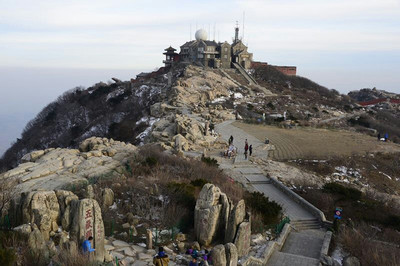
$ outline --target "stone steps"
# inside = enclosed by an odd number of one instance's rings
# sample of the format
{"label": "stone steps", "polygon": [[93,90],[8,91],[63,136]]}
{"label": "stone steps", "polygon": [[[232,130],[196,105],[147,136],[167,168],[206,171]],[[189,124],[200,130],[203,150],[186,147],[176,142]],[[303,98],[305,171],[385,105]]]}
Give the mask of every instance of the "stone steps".
{"label": "stone steps", "polygon": [[316,219],[311,219],[309,220],[301,220],[291,221],[291,226],[298,231],[310,229],[320,229],[321,227],[321,226],[320,222]]}
{"label": "stone steps", "polygon": [[267,264],[269,266],[306,266],[321,265],[318,263],[320,263],[318,259],[308,257],[304,257],[304,256],[287,253],[281,252],[275,252],[270,259]]}

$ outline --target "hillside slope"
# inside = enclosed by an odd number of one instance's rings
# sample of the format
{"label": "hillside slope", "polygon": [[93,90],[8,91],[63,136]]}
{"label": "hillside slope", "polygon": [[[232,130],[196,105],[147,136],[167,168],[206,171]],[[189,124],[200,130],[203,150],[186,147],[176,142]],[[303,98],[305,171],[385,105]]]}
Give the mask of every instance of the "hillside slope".
{"label": "hillside slope", "polygon": [[[374,135],[383,123],[362,123],[366,118],[381,121],[387,114],[383,112],[368,112],[357,104],[352,98],[321,86],[305,78],[286,76],[272,67],[258,67],[253,70],[253,75],[263,89],[247,84],[243,76],[233,70],[225,71],[180,65],[169,69],[162,68],[138,80],[122,82],[117,80],[114,84],[100,83],[86,89],[79,88],[66,92],[55,101],[44,108],[25,128],[21,137],[5,153],[0,162],[0,169],[9,169],[16,166],[23,155],[33,150],[40,150],[53,147],[76,148],[78,143],[87,138],[94,136],[111,138],[136,145],[150,141],[155,142],[159,141],[169,148],[183,147],[183,150],[193,150],[192,145],[207,148],[217,137],[209,135],[206,129],[211,129],[215,123],[238,116],[248,122],[287,126],[326,126],[347,129],[355,128]],[[400,125],[393,123],[381,129],[394,137],[400,136],[397,131]]]}

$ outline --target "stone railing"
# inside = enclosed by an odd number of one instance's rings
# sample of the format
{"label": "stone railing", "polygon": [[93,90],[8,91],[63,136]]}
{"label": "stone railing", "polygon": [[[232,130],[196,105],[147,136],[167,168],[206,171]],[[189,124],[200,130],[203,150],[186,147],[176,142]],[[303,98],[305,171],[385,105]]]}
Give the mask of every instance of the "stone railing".
{"label": "stone railing", "polygon": [[256,258],[257,257],[250,256],[244,259],[239,264],[239,265],[246,266],[259,266],[266,265],[268,261],[272,255],[275,251],[280,251],[282,248],[291,230],[291,228],[290,224],[285,224],[285,225],[279,237],[274,241],[269,241],[263,253],[262,257]]}
{"label": "stone railing", "polygon": [[310,203],[287,187],[281,182],[275,178],[271,177],[270,179],[272,184],[277,188],[288,196],[294,201],[300,205],[307,210],[320,221],[321,225],[328,226],[332,225],[332,222],[328,221],[325,216],[323,212]]}
{"label": "stone railing", "polygon": [[321,249],[321,256],[328,255],[328,252],[332,236],[332,232],[331,231],[327,231],[325,234]]}

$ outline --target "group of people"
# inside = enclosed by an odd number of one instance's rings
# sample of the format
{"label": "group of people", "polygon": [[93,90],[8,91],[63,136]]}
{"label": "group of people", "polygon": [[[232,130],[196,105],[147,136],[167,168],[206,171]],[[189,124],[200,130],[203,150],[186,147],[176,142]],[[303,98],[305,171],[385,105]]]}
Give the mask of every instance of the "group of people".
{"label": "group of people", "polygon": [[[237,148],[233,145],[233,141],[234,139],[232,135],[231,135],[228,141],[229,145],[228,149],[224,154],[224,156],[230,158],[237,155]],[[246,138],[244,148],[244,153],[245,159],[248,159],[248,155],[251,156],[253,151],[253,146],[248,144],[248,140]]]}
{"label": "group of people", "polygon": [[388,140],[388,136],[389,138],[388,133],[385,133],[383,137],[382,138],[380,133],[379,131],[377,138],[378,138],[378,141],[382,141],[387,142]]}
{"label": "group of people", "polygon": [[[191,266],[208,266],[211,259],[210,255],[208,251],[208,250],[201,251],[201,252],[195,249],[191,248],[189,248],[186,252],[186,254],[191,255],[191,260],[188,265]],[[153,264],[156,266],[167,266],[169,262],[168,254],[167,256],[165,253],[163,247],[162,248],[160,245],[158,254],[153,258]]]}
{"label": "group of people", "polygon": [[[186,252],[186,254],[191,255],[191,261],[189,262],[189,266],[208,266],[210,261],[211,261],[211,257],[210,254],[208,250],[198,251],[199,250],[193,248],[189,248]],[[153,259],[153,264],[156,266],[168,266],[169,262],[169,258],[167,254],[165,253],[164,249],[161,245],[158,249],[158,253],[157,254]],[[92,244],[93,238],[91,235],[87,240],[85,240],[82,244],[83,253],[89,255],[93,253],[96,250],[92,248]]]}

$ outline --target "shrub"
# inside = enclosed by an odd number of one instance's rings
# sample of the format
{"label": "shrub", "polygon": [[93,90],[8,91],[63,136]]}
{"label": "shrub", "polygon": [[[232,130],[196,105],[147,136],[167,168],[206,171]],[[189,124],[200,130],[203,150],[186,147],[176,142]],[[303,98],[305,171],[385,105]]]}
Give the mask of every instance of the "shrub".
{"label": "shrub", "polygon": [[204,179],[196,179],[192,181],[191,180],[190,184],[196,187],[199,187],[201,188],[206,184],[210,182]]}
{"label": "shrub", "polygon": [[347,227],[342,228],[339,233],[338,238],[339,242],[343,245],[345,249],[353,255],[360,259],[361,265],[378,265],[393,266],[397,265],[400,260],[400,254],[397,247],[394,245],[388,245],[384,243],[386,242],[374,240],[374,234],[377,232],[370,232],[371,228],[369,225],[365,225],[361,224],[354,229]]}
{"label": "shrub", "polygon": [[190,209],[194,209],[196,203],[195,194],[195,188],[196,187],[191,184],[172,182],[167,185],[167,186],[171,195],[177,203],[181,204],[188,207]]}
{"label": "shrub", "polygon": [[207,165],[212,166],[218,167],[219,166],[218,162],[215,158],[207,157],[202,156],[201,161],[207,164]]}
{"label": "shrub", "polygon": [[275,223],[278,221],[280,212],[282,211],[282,207],[274,201],[271,201],[261,193],[260,192],[256,192],[248,193],[248,191],[245,195],[245,201],[247,206],[254,212],[262,215],[262,218],[265,225],[268,224]]}
{"label": "shrub", "polygon": [[343,195],[345,199],[359,200],[360,198],[361,200],[362,192],[354,188],[347,188],[337,183],[328,183],[323,186],[324,191],[330,193]]}
{"label": "shrub", "polygon": [[15,262],[17,257],[15,253],[14,249],[10,248],[0,248],[0,265],[7,266],[15,265],[14,264]]}
{"label": "shrub", "polygon": [[384,220],[385,225],[392,227],[397,230],[400,230],[400,216],[394,215],[389,215],[385,220],[385,222]]}
{"label": "shrub", "polygon": [[154,157],[147,157],[143,163],[145,165],[151,167],[156,166],[158,163],[157,159]]}

